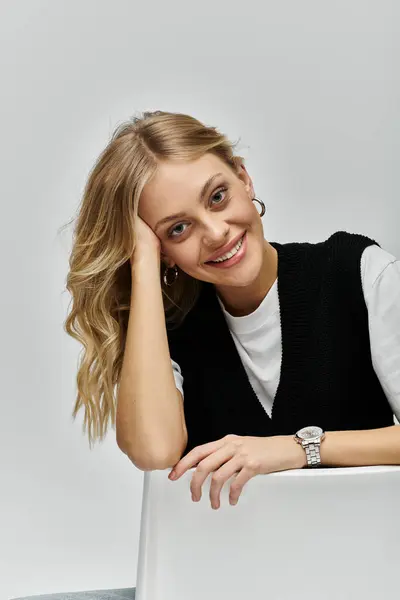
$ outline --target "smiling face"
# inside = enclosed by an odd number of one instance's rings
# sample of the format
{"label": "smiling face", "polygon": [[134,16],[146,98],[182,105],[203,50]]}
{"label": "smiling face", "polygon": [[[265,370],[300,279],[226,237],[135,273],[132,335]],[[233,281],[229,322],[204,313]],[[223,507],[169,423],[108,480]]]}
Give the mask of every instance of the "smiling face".
{"label": "smiling face", "polygon": [[213,154],[207,153],[200,158],[190,162],[176,161],[161,162],[153,179],[145,185],[140,199],[139,214],[161,240],[162,259],[170,266],[175,265],[194,278],[221,286],[247,286],[254,282],[261,270],[265,245],[262,223],[255,205],[252,201],[254,194],[252,182],[243,166],[238,167],[237,175],[223,160]]}

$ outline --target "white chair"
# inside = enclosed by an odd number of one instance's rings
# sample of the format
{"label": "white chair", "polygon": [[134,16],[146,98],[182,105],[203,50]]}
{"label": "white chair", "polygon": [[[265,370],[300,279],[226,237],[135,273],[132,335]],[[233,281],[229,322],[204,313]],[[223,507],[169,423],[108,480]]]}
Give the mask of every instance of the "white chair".
{"label": "white chair", "polygon": [[392,600],[400,598],[400,583],[397,579],[400,555],[400,466],[381,466],[288,471],[256,476],[247,483],[236,506],[229,506],[229,481],[221,492],[221,506],[217,511],[211,508],[209,496],[210,477],[205,481],[201,502],[191,501],[190,482],[194,468],[174,483],[167,479],[168,471],[145,472],[137,578],[136,600],[308,600],[311,596],[327,600]]}

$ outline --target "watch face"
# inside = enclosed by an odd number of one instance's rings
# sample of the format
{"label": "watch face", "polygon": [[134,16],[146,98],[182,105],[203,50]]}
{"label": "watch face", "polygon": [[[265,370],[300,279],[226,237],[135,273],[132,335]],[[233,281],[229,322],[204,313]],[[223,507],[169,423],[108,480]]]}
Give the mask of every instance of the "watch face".
{"label": "watch face", "polygon": [[314,426],[311,426],[303,428],[297,432],[298,437],[305,440],[309,440],[314,438],[318,438],[323,435],[323,431],[320,427]]}

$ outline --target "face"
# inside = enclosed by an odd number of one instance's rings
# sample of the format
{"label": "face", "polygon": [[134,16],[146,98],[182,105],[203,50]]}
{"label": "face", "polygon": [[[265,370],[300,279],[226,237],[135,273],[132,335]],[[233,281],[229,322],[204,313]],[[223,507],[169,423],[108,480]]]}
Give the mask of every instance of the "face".
{"label": "face", "polygon": [[212,154],[208,153],[192,162],[166,161],[160,164],[154,177],[144,188],[139,204],[139,215],[151,228],[160,239],[163,262],[169,266],[175,265],[194,278],[222,286],[247,286],[257,278],[261,270],[265,245],[262,224],[256,206],[252,201],[254,194],[252,182],[245,168],[241,165],[237,174],[219,158]]}

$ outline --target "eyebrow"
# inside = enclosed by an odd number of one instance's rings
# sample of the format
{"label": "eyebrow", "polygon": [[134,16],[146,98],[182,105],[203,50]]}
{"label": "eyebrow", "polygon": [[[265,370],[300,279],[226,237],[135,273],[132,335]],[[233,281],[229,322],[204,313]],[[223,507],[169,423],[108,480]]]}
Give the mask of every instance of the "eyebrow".
{"label": "eyebrow", "polygon": [[[216,173],[207,180],[202,187],[199,196],[199,202],[202,202],[206,194],[208,189],[216,178],[224,174],[222,173]],[[154,231],[156,231],[159,227],[167,222],[185,217],[187,213],[183,212],[179,212],[169,216],[165,217],[157,222],[156,227],[155,225]]]}

